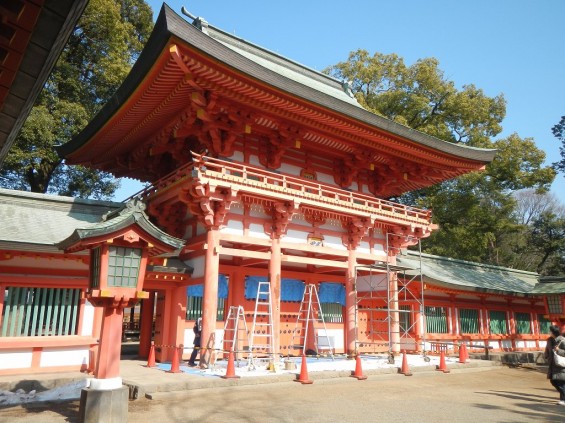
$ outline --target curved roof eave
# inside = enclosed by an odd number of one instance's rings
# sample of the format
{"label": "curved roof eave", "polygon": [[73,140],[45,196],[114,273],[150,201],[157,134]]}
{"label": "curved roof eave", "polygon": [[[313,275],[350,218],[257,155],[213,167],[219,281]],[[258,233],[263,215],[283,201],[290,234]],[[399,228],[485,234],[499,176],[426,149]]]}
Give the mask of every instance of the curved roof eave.
{"label": "curved roof eave", "polygon": [[61,158],[70,155],[88,142],[117,111],[126,99],[130,97],[146,75],[171,37],[176,37],[218,61],[248,76],[310,103],[318,105],[351,119],[435,150],[458,157],[486,164],[493,160],[497,150],[476,148],[449,142],[428,135],[372,113],[349,102],[344,101],[300,83],[262,66],[209,36],[185,20],[164,3],[149,41],[125,81],[115,94],[87,126],[84,130],[69,142],[56,148]]}

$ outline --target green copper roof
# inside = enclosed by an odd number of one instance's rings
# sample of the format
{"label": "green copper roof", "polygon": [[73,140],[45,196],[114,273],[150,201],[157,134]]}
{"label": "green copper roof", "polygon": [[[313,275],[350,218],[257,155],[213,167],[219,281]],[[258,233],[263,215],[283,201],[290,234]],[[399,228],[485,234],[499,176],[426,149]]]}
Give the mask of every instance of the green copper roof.
{"label": "green copper roof", "polygon": [[90,225],[101,221],[103,215],[110,211],[123,207],[123,204],[114,202],[94,200],[88,200],[66,197],[41,194],[14,190],[0,189],[0,245],[6,247],[10,243],[52,246],[69,236],[76,228]]}
{"label": "green copper roof", "polygon": [[[473,291],[497,293],[526,294],[534,294],[534,288],[538,282],[538,274],[536,273],[482,264],[426,254],[421,254],[421,271],[424,282],[448,288]],[[408,251],[397,257],[397,264],[412,267],[417,270],[406,272],[410,274],[418,274],[420,267],[420,258],[418,252]]]}
{"label": "green copper roof", "polygon": [[67,238],[57,244],[60,249],[65,249],[77,243],[82,240],[99,237],[112,234],[135,224],[145,231],[149,235],[174,249],[180,249],[184,244],[184,240],[173,237],[162,231],[150,222],[144,211],[146,206],[138,200],[133,200],[125,204],[121,209],[111,211],[102,217],[102,221],[91,224],[77,229]]}

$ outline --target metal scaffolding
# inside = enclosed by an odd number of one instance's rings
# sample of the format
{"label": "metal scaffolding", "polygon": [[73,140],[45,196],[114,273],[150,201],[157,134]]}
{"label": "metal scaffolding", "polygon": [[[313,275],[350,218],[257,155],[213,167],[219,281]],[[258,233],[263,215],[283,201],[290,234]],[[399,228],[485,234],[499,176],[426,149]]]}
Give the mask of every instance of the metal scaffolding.
{"label": "metal scaffolding", "polygon": [[420,239],[416,239],[419,253],[419,268],[396,265],[391,264],[388,257],[400,255],[400,249],[391,245],[391,237],[406,236],[392,233],[386,233],[386,248],[387,260],[368,265],[356,265],[355,280],[355,292],[356,296],[355,309],[356,328],[355,337],[355,352],[378,353],[389,352],[389,362],[394,363],[393,345],[399,343],[399,350],[422,351],[425,359],[429,359],[426,355],[426,334],[424,318],[424,288],[422,272],[421,249]]}

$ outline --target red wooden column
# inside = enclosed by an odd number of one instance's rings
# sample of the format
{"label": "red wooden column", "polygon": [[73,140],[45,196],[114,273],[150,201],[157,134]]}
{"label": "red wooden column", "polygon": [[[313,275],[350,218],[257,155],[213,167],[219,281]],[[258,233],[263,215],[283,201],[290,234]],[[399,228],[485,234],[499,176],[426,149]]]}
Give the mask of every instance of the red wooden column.
{"label": "red wooden column", "polygon": [[345,285],[345,336],[346,354],[351,357],[356,354],[356,347],[355,343],[356,337],[356,298],[354,286],[355,285],[356,267],[357,262],[356,257],[356,250],[350,246],[349,248],[348,263]]}
{"label": "red wooden column", "polygon": [[155,299],[156,291],[150,291],[149,298],[142,300],[141,305],[140,328],[140,338],[138,352],[140,358],[148,358],[152,337],[153,322]]}
{"label": "red wooden column", "polygon": [[273,351],[275,355],[280,354],[280,327],[281,281],[281,253],[280,238],[274,234],[272,235],[271,258],[269,264],[269,270],[270,292],[272,308],[272,327]]}
{"label": "red wooden column", "polygon": [[421,352],[423,348],[421,342],[424,338],[424,320],[422,311],[423,311],[420,307],[420,305],[416,304],[415,307],[418,307],[414,314],[415,318],[416,345],[416,351]]}
{"label": "red wooden column", "polygon": [[[219,244],[219,232],[217,228],[208,228],[205,258],[203,305],[201,344],[202,348],[214,348],[216,321],[218,301],[217,299],[218,291],[219,259],[219,254],[218,250]],[[211,358],[211,350],[207,349],[200,355],[200,364],[207,366]]]}
{"label": "red wooden column", "polygon": [[[165,335],[165,344],[177,347],[184,342],[184,324],[186,317],[186,286],[175,286],[167,290],[167,298],[165,304],[164,313],[167,317],[166,321],[167,323]],[[174,351],[169,347],[169,359],[172,360]]]}
{"label": "red wooden column", "polygon": [[398,278],[396,272],[390,272],[389,283],[389,307],[392,311],[390,312],[391,316],[391,320],[390,324],[391,328],[391,338],[389,341],[391,344],[391,349],[393,354],[399,354],[401,349],[400,342],[400,326],[399,315],[398,308],[399,310],[398,295]]}
{"label": "red wooden column", "polygon": [[95,377],[98,379],[107,379],[118,378],[120,375],[120,358],[123,314],[123,307],[104,307],[104,317],[102,323],[102,328],[101,332]]}

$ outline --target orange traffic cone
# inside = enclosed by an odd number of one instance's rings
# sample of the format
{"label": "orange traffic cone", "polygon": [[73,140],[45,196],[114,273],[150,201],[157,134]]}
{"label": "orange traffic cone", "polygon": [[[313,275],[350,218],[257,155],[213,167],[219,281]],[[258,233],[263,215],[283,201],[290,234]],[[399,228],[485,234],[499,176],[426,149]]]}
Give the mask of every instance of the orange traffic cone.
{"label": "orange traffic cone", "polygon": [[237,378],[241,378],[235,374],[234,357],[234,352],[230,350],[228,357],[228,361],[226,375],[220,377],[226,379]]}
{"label": "orange traffic cone", "polygon": [[408,366],[406,354],[405,350],[402,350],[403,357],[402,362],[402,366],[400,370],[399,368],[399,373],[403,374],[406,376],[412,376],[412,374]]}
{"label": "orange traffic cone", "polygon": [[467,360],[467,355],[466,344],[462,343],[461,345],[460,343],[459,354],[459,363],[465,364]]}
{"label": "orange traffic cone", "polygon": [[171,369],[167,372],[172,373],[180,373],[179,351],[182,347],[182,344],[181,347],[173,347],[173,356],[172,360]]}
{"label": "orange traffic cone", "polygon": [[440,371],[441,371],[445,373],[449,373],[451,371],[447,368],[445,360],[445,352],[442,350],[441,349],[440,356],[440,363],[437,369],[435,370]]}
{"label": "orange traffic cone", "polygon": [[355,370],[351,377],[353,377],[357,378],[359,380],[366,380],[367,376],[363,374],[362,368],[362,364],[361,360],[360,355],[356,355],[356,363]]}
{"label": "orange traffic cone", "polygon": [[306,360],[306,356],[302,353],[301,371],[298,379],[294,380],[303,384],[311,384],[314,382],[313,381],[309,379]]}
{"label": "orange traffic cone", "polygon": [[152,368],[152,367],[156,367],[155,358],[155,348],[154,341],[151,341],[151,344],[148,358],[147,367]]}

